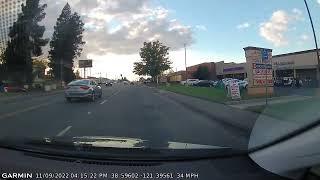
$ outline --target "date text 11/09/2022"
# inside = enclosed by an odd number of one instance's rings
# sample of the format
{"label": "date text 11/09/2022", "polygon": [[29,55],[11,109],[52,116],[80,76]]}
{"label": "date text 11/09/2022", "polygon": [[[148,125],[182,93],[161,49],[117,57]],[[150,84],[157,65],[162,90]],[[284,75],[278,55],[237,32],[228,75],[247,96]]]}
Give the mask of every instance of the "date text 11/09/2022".
{"label": "date text 11/09/2022", "polygon": [[3,173],[1,174],[1,178],[5,179],[9,178],[22,179],[198,179],[200,174],[196,173],[151,173],[145,172],[143,173]]}

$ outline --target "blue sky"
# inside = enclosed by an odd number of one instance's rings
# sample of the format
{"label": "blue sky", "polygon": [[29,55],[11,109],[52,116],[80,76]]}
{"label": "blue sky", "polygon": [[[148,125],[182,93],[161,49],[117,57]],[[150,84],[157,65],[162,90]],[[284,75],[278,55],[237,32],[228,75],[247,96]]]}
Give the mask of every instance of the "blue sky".
{"label": "blue sky", "polygon": [[[247,0],[243,1],[237,0],[226,0],[222,1],[214,0],[203,0],[199,1],[185,0],[156,0],[155,3],[169,9],[171,17],[178,19],[183,23],[193,26],[200,25],[205,26],[207,30],[196,30],[194,35],[196,42],[192,47],[192,49],[204,52],[217,52],[228,57],[233,57],[234,61],[239,61],[244,60],[244,57],[242,48],[246,46],[257,46],[270,48],[274,49],[274,54],[277,54],[314,48],[312,33],[306,9],[303,0],[269,0],[263,2],[259,0]],[[301,20],[293,20],[288,25],[288,30],[283,33],[288,41],[288,44],[276,47],[273,43],[268,41],[259,34],[260,24],[269,20],[274,12],[280,10],[293,15],[293,9],[297,9],[301,11]],[[320,36],[320,4],[315,0],[309,0],[308,3],[315,23],[317,35]],[[250,27],[237,29],[237,26],[244,23],[248,23]],[[305,40],[301,39],[304,34]]]}
{"label": "blue sky", "polygon": [[[139,50],[145,41],[159,40],[171,48],[170,55],[173,70],[184,70],[184,53],[183,44],[188,42],[187,57],[187,66],[209,61],[244,62],[245,58],[243,48],[247,46],[263,47],[273,49],[273,55],[290,52],[306,50],[315,48],[309,20],[303,0],[270,0],[266,1],[258,0],[150,0],[58,0],[60,3],[53,4],[48,0],[48,5],[46,21],[48,35],[52,34],[54,23],[62,8],[65,3],[69,2],[73,10],[81,14],[86,28],[84,36],[86,42],[82,56],[78,59],[93,59],[92,75],[103,74],[108,74],[113,78],[119,77],[122,73],[130,79],[139,78],[132,73],[133,63],[140,60]],[[313,17],[316,33],[320,37],[320,0],[307,0]]]}

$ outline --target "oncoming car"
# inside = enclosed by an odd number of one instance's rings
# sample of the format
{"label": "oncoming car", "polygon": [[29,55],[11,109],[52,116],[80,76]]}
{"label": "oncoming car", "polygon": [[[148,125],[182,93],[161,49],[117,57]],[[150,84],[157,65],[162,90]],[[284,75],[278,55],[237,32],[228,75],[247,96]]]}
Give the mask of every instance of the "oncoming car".
{"label": "oncoming car", "polygon": [[102,91],[101,86],[100,86],[93,80],[88,79],[85,79],[81,80],[75,80],[69,83],[65,89],[65,97],[68,102],[71,102],[72,99],[80,99],[84,98],[89,100],[94,101],[97,97],[100,98],[102,97]]}

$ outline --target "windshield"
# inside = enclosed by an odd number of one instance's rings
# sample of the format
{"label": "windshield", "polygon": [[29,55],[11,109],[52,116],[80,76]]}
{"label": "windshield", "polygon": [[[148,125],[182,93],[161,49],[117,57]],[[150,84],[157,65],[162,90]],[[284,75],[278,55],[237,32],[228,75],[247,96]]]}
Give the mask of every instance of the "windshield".
{"label": "windshield", "polygon": [[[267,144],[319,120],[320,80],[319,61],[309,17],[303,1],[281,0],[271,0],[264,2],[257,0],[236,1],[232,0],[201,0],[197,1],[173,0],[0,0],[0,138],[32,139],[59,138],[72,142],[80,137],[82,144],[89,139],[96,139],[94,145],[126,147],[132,142],[130,138],[149,143],[137,147],[156,149],[166,148],[175,149],[173,143],[193,144],[194,147],[229,148],[237,150],[247,150]],[[308,0],[316,36],[320,34],[320,3],[315,0]],[[119,138],[122,140],[105,142],[106,138]]]}
{"label": "windshield", "polygon": [[90,81],[88,80],[76,80],[78,81],[73,81],[67,85],[72,85],[70,86],[75,85],[88,85]]}

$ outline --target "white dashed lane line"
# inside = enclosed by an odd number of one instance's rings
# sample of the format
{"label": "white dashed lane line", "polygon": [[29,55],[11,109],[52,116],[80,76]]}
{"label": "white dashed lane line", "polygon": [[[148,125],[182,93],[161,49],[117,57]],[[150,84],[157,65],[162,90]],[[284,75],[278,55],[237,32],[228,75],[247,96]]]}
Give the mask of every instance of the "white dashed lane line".
{"label": "white dashed lane line", "polygon": [[69,126],[67,127],[57,134],[57,137],[61,137],[62,136],[69,131],[72,127],[73,126]]}
{"label": "white dashed lane line", "polygon": [[114,93],[106,99],[101,102],[100,104],[102,105],[106,103],[107,101],[108,103],[108,100],[114,96],[115,96],[120,93],[120,90]]}

